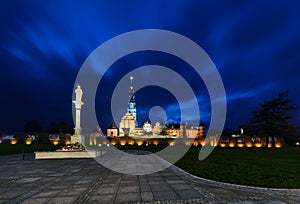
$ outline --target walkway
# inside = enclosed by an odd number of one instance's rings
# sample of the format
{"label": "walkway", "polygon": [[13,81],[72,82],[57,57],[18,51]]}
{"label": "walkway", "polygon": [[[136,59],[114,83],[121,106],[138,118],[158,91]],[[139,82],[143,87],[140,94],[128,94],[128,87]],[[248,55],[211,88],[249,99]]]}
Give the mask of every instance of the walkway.
{"label": "walkway", "polygon": [[32,155],[27,154],[26,160],[22,160],[22,155],[0,156],[0,203],[106,203],[208,203],[272,203],[300,203],[300,190],[271,190],[255,188],[250,188],[210,181],[192,176],[188,174],[176,167],[172,166],[160,172],[142,176],[125,175],[111,171],[98,164],[94,159],[41,160],[34,160]]}

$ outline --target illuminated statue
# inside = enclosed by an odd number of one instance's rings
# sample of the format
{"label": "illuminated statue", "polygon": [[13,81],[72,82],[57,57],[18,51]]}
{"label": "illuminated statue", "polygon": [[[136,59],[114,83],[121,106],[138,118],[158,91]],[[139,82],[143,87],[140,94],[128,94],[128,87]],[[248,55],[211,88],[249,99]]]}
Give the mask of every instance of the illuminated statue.
{"label": "illuminated statue", "polygon": [[81,127],[80,123],[81,125],[80,116],[82,104],[83,105],[85,104],[81,101],[82,99],[83,92],[80,86],[81,85],[77,85],[77,87],[75,91],[75,95],[76,95],[75,101],[72,102],[75,104],[76,115],[75,120],[76,120],[75,122],[75,126],[74,131],[75,129],[75,135],[81,135]]}

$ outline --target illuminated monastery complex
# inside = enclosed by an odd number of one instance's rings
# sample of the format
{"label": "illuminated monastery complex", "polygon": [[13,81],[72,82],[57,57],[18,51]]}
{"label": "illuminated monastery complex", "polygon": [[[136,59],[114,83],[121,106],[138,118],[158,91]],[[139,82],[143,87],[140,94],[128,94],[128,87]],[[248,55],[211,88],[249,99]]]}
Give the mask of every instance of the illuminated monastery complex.
{"label": "illuminated monastery complex", "polygon": [[155,123],[153,127],[147,120],[142,126],[143,127],[138,127],[136,106],[134,89],[133,84],[133,77],[130,77],[129,97],[127,111],[121,119],[119,124],[119,128],[113,123],[107,130],[107,137],[121,137],[144,138],[176,138],[180,137],[185,138],[199,138],[205,136],[205,128],[203,124],[196,126],[185,124],[162,124],[158,122]]}

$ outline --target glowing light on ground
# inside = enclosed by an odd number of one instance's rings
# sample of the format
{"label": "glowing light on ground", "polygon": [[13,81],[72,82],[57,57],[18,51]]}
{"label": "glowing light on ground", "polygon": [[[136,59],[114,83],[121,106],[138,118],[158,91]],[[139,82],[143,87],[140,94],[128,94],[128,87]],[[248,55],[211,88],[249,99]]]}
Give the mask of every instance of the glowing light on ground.
{"label": "glowing light on ground", "polygon": [[198,142],[194,142],[193,145],[194,146],[198,146],[200,144]]}
{"label": "glowing light on ground", "polygon": [[169,141],[171,142],[168,142],[170,146],[174,146],[175,142],[173,141]]}
{"label": "glowing light on ground", "polygon": [[143,141],[137,141],[137,145],[139,146],[143,145]]}
{"label": "glowing light on ground", "polygon": [[58,145],[59,143],[59,141],[58,140],[54,140],[52,143],[54,144],[52,145]]}
{"label": "glowing light on ground", "polygon": [[12,139],[10,142],[10,144],[13,144],[11,145],[17,144],[17,140],[16,139]]}
{"label": "glowing light on ground", "polygon": [[68,138],[66,141],[65,139],[65,145],[67,145],[71,144],[71,142]]}
{"label": "glowing light on ground", "polygon": [[255,147],[260,148],[262,147],[262,144],[261,143],[257,143],[256,145],[255,143]]}
{"label": "glowing light on ground", "polygon": [[159,143],[159,141],[158,140],[154,140],[153,143],[156,147]]}
{"label": "glowing light on ground", "polygon": [[134,145],[134,140],[129,140],[128,143],[130,145]]}
{"label": "glowing light on ground", "polygon": [[26,145],[30,145],[32,143],[32,139],[28,138],[25,140],[25,143]]}

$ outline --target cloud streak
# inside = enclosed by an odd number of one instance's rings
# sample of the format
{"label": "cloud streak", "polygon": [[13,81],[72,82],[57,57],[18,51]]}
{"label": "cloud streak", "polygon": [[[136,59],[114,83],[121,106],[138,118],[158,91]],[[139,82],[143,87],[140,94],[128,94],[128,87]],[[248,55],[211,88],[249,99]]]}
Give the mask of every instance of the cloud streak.
{"label": "cloud streak", "polygon": [[[127,2],[95,1],[83,2],[55,1],[43,2],[34,0],[27,2],[15,0],[3,2],[0,9],[0,67],[1,71],[0,80],[4,106],[0,107],[0,111],[3,117],[0,121],[0,131],[8,129],[12,130],[16,129],[21,130],[25,122],[32,119],[40,120],[44,127],[50,122],[60,119],[72,121],[71,111],[73,86],[77,72],[84,61],[91,52],[102,43],[115,36],[132,30],[149,28],[164,29],[182,34],[199,44],[209,55],[219,70],[227,93],[228,109],[227,126],[236,127],[245,121],[252,110],[256,109],[259,102],[275,96],[282,90],[289,89],[295,105],[300,106],[299,79],[300,22],[299,1],[252,1],[246,2],[238,1],[229,3],[217,1],[173,1],[172,4],[166,1],[137,1]],[[189,82],[199,99],[200,113],[205,119],[210,117],[210,107],[209,96],[201,79],[183,62],[161,53],[146,55],[134,53],[126,58],[127,62],[117,63],[111,67],[103,82],[107,86],[100,94],[106,101],[98,100],[99,115],[107,115],[107,120],[100,119],[104,130],[111,121],[110,114],[108,110],[110,93],[118,80],[128,72],[137,67],[152,64],[166,66],[178,72]],[[165,107],[171,118],[175,119],[179,117],[176,103],[166,97],[149,97],[139,93],[138,105],[142,109],[152,105],[160,105]],[[189,109],[189,100],[183,102],[184,108]],[[294,121],[300,124],[300,116]]]}

